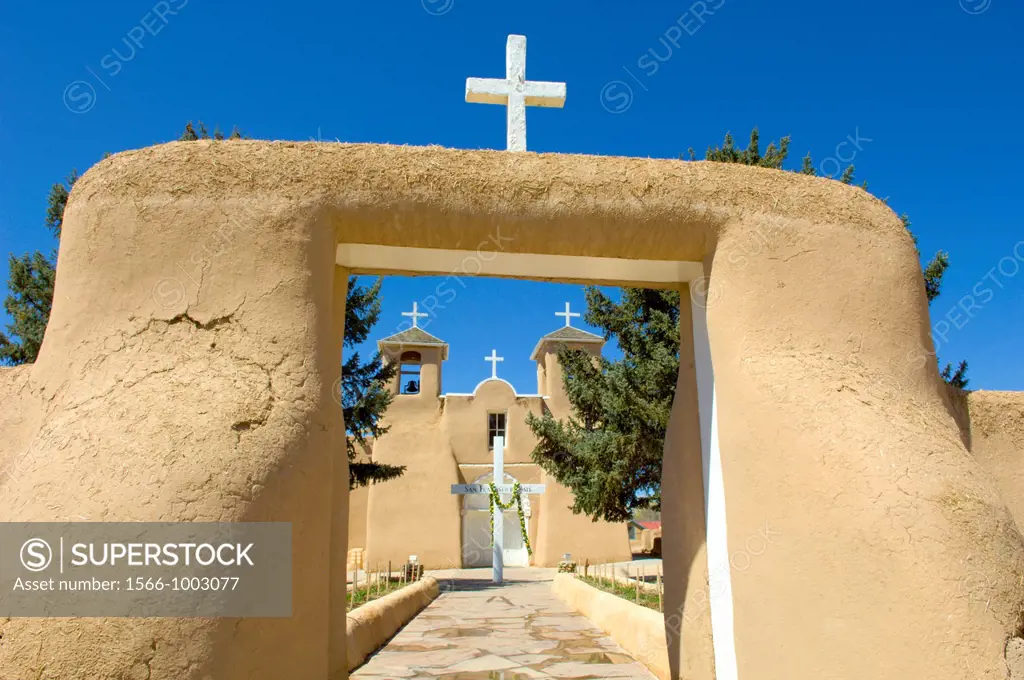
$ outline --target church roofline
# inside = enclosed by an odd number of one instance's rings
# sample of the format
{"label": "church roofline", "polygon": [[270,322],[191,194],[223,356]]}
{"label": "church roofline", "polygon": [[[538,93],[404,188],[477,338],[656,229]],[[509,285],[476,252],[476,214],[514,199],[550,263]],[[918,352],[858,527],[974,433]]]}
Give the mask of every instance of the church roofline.
{"label": "church roofline", "polygon": [[483,379],[474,389],[472,393],[448,393],[440,396],[441,398],[454,397],[475,397],[477,393],[483,385],[489,382],[495,381],[503,383],[511,389],[515,398],[535,398],[548,399],[548,396],[539,394],[521,394],[517,393],[514,386],[509,382],[502,378],[492,378]]}
{"label": "church roofline", "polygon": [[442,360],[448,360],[449,344],[417,327],[413,327],[378,341],[377,346],[382,353],[385,347],[413,348],[418,347],[442,347]]}
{"label": "church roofline", "polygon": [[540,351],[546,343],[570,343],[595,344],[604,345],[606,341],[600,336],[588,333],[587,334],[594,337],[589,338],[581,337],[573,338],[555,337],[551,337],[552,334],[542,337],[538,342],[530,356],[530,360],[537,361],[540,357]]}

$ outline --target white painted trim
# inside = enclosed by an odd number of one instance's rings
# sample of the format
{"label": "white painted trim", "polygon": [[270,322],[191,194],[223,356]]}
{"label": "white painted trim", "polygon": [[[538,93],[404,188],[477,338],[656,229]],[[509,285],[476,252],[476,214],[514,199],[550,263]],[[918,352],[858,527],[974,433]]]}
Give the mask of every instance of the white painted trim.
{"label": "white painted trim", "polygon": [[661,285],[691,281],[703,277],[702,263],[665,260],[633,260],[613,258],[496,252],[489,241],[476,250],[451,250],[386,246],[366,244],[338,244],[335,263],[357,274],[372,274],[392,272],[408,272],[455,277],[479,275],[562,281],[603,281]]}
{"label": "white painted trim", "polygon": [[504,379],[495,376],[481,381],[473,390],[473,396],[475,396],[482,386],[489,382],[493,381],[503,383],[509,387],[512,391],[514,396],[516,393],[514,386],[508,381]]}
{"label": "white painted trim", "polygon": [[518,394],[512,384],[503,378],[498,377],[496,378],[488,378],[480,382],[474,389],[473,393],[447,393],[440,398],[455,397],[475,397],[482,386],[489,382],[495,381],[503,383],[511,389],[515,398],[535,398],[546,399],[549,397],[538,394]]}
{"label": "white painted trim", "polygon": [[[504,463],[505,467],[540,467],[535,463]],[[493,467],[493,463],[482,463],[472,464],[462,463],[457,465],[460,467],[486,467],[488,468]]]}
{"label": "white painted trim", "polygon": [[734,609],[727,532],[725,493],[718,433],[717,402],[705,303],[705,299],[694,299],[695,295],[691,293],[691,307],[693,319],[695,366],[697,382],[705,499],[706,539],[709,573],[709,593],[716,680],[738,680],[738,671],[734,627]]}
{"label": "white painted trim", "polygon": [[[521,394],[515,393],[515,398],[536,398],[546,400],[551,398],[547,395],[535,394]],[[441,396],[442,399],[449,397],[475,397],[475,392],[473,393],[447,393]]]}

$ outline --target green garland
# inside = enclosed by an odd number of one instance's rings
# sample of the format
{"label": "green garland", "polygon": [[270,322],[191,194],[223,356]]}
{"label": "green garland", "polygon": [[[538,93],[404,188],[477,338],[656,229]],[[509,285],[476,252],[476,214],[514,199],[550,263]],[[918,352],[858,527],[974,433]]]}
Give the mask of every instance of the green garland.
{"label": "green garland", "polygon": [[520,491],[521,487],[520,483],[516,481],[513,488],[513,498],[506,504],[501,502],[500,496],[494,483],[489,483],[491,545],[493,548],[494,538],[494,510],[496,505],[502,510],[507,510],[511,509],[513,502],[517,505],[520,528],[522,538],[529,555],[532,556],[532,549],[526,528],[525,520]]}

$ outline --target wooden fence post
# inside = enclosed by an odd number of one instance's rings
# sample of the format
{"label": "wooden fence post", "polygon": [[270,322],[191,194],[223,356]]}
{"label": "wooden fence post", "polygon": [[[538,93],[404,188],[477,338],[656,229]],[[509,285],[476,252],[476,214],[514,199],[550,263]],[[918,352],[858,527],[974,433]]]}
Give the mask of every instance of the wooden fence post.
{"label": "wooden fence post", "polygon": [[657,571],[657,586],[659,602],[659,611],[663,612],[663,606],[662,573],[662,567],[663,566],[659,565]]}

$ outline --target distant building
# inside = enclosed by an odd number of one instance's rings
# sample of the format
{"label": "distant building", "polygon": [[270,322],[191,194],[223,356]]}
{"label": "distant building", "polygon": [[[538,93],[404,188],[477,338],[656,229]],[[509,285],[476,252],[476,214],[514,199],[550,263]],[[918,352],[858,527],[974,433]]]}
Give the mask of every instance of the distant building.
{"label": "distant building", "polygon": [[660,546],[662,534],[662,524],[660,520],[630,520],[627,524],[627,529],[631,550],[633,554],[655,553],[660,554]]}
{"label": "distant building", "polygon": [[399,479],[355,490],[350,496],[350,550],[362,549],[363,564],[403,563],[412,553],[428,568],[476,567],[491,566],[490,525],[487,495],[451,495],[451,484],[486,483],[493,479],[493,440],[497,436],[505,437],[505,483],[544,483],[545,494],[524,496],[529,539],[535,552],[531,560],[523,543],[516,511],[505,511],[505,565],[510,566],[555,566],[566,552],[581,561],[623,561],[631,556],[626,525],[593,520],[571,512],[572,494],[532,462],[530,453],[538,442],[524,420],[529,413],[565,418],[571,413],[556,352],[562,344],[600,355],[604,339],[570,325],[566,326],[541,338],[530,357],[537,364],[538,394],[518,395],[512,385],[495,374],[498,358],[493,354],[494,376],[479,383],[471,394],[442,394],[442,367],[449,354],[449,344],[416,326],[378,342],[385,361],[400,364],[392,385],[395,397],[385,416],[388,433],[371,444],[373,462],[407,466],[405,474]]}

